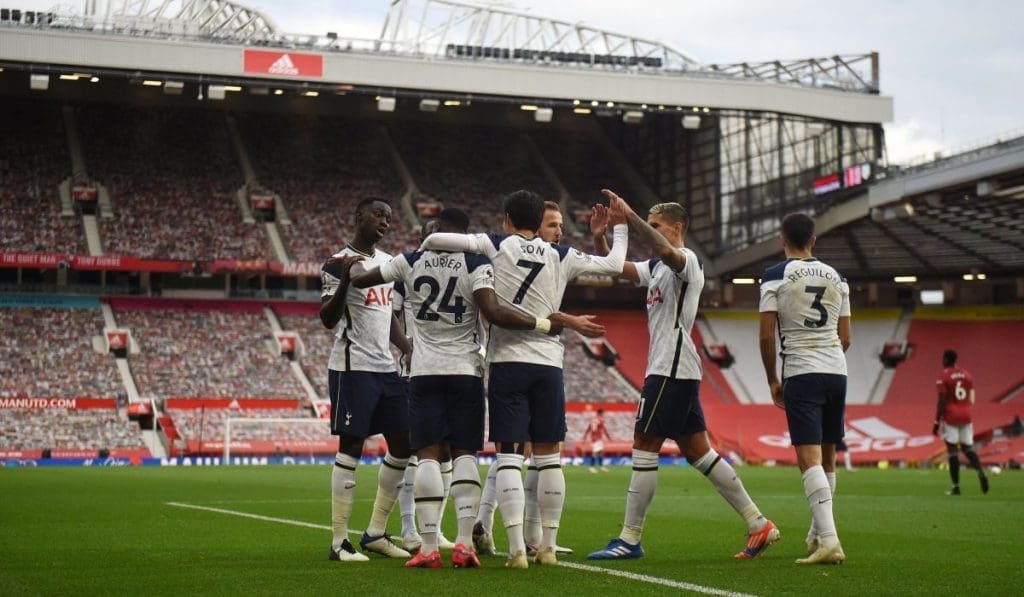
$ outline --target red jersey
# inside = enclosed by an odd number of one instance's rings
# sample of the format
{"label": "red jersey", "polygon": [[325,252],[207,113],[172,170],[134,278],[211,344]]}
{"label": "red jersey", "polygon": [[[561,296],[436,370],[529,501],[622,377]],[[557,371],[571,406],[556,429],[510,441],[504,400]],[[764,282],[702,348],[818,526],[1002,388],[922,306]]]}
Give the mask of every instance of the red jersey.
{"label": "red jersey", "polygon": [[600,441],[604,438],[608,437],[608,434],[603,417],[595,416],[588,425],[584,433],[584,439],[588,441],[595,442]]}
{"label": "red jersey", "polygon": [[954,366],[943,370],[940,378],[937,382],[937,387],[940,395],[946,398],[941,418],[945,422],[952,425],[964,425],[972,422],[971,415],[971,410],[970,394],[973,389],[973,376],[964,369]]}

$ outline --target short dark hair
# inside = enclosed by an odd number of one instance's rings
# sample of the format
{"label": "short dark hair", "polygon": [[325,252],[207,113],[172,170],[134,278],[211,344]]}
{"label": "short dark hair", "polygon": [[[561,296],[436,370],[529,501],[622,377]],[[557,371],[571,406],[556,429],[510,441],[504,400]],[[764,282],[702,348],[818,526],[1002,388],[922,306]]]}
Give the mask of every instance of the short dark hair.
{"label": "short dark hair", "polygon": [[359,202],[356,207],[355,212],[357,216],[365,209],[371,206],[375,203],[379,202],[384,204],[390,207],[390,203],[386,200],[382,198],[378,197],[366,197]]}
{"label": "short dark hair", "polygon": [[440,211],[437,217],[437,222],[449,225],[447,226],[462,232],[466,232],[469,227],[469,217],[463,210],[453,207],[449,207]]}
{"label": "short dark hair", "polygon": [[943,365],[946,367],[950,367],[956,364],[958,359],[958,355],[956,351],[951,349],[946,349],[943,354]]}
{"label": "short dark hair", "polygon": [[504,203],[504,211],[511,221],[512,225],[519,230],[529,230],[534,231],[539,229],[543,220],[543,215],[545,208],[543,199],[537,193],[527,190],[519,190],[509,194]]}
{"label": "short dark hair", "polygon": [[786,216],[782,222],[782,235],[790,246],[795,249],[807,249],[815,232],[815,225],[813,219],[807,215],[802,213],[793,213]]}

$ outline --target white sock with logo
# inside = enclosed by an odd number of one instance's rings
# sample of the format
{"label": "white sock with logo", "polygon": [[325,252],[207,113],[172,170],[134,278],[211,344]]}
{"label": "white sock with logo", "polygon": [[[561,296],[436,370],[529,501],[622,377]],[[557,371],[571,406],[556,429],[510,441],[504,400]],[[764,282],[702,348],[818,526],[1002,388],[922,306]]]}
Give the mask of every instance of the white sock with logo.
{"label": "white sock with logo", "polygon": [[481,498],[478,516],[478,522],[480,522],[485,533],[491,534],[493,530],[494,516],[497,496],[496,489],[496,479],[498,464],[497,456],[488,468],[484,486],[482,490]]}
{"label": "white sock with logo", "polygon": [[438,536],[440,528],[440,515],[443,496],[443,483],[438,460],[425,459],[418,462],[414,486],[416,517],[419,523],[422,542],[421,552],[428,554],[438,550]]}
{"label": "white sock with logo", "polygon": [[525,542],[522,529],[525,503],[522,474],[523,456],[518,454],[498,453],[497,460],[496,488],[498,508],[500,509],[508,537],[509,543],[509,554],[514,555],[520,552],[525,552]]}
{"label": "white sock with logo", "polygon": [[444,515],[448,501],[453,474],[453,463],[451,459],[440,461],[440,468],[443,485],[443,499],[441,504],[440,515],[438,523],[438,532],[443,535],[442,525]]}
{"label": "white sock with logo", "polygon": [[540,509],[538,505],[537,488],[539,478],[535,457],[531,457],[527,463],[527,470],[524,483],[525,503],[524,538],[527,545],[539,545],[542,537]]}
{"label": "white sock with logo", "polygon": [[818,465],[808,468],[803,474],[802,479],[805,492],[812,515],[813,523],[822,546],[831,546],[838,542],[832,508],[832,492],[826,475],[822,466]]}
{"label": "white sock with logo", "polygon": [[464,455],[456,458],[453,464],[453,478],[450,491],[454,503],[458,526],[458,532],[456,543],[472,547],[472,530],[478,514],[481,491],[479,472],[477,465],[477,458],[473,455]]}
{"label": "white sock with logo", "polygon": [[[836,473],[834,472],[826,472],[825,475],[829,485],[831,495],[834,499],[836,488]],[[816,538],[818,535],[817,529],[812,515],[812,519],[809,531],[807,536],[808,540]]]}
{"label": "white sock with logo", "polygon": [[716,489],[734,509],[738,513],[743,517],[747,525],[748,532],[752,533],[761,530],[765,525],[767,521],[753,502],[746,491],[738,475],[730,464],[722,458],[714,449],[710,449],[706,454],[693,463],[694,467],[701,471],[709,480]]}
{"label": "white sock with logo", "polygon": [[348,536],[348,523],[354,502],[355,486],[356,488],[355,473],[358,460],[346,454],[338,452],[336,456],[335,464],[332,468],[331,481],[332,547],[337,550]]}
{"label": "white sock with logo", "polygon": [[414,485],[418,460],[416,456],[411,456],[409,460],[403,476],[403,484],[399,494],[399,504],[401,517],[402,529],[401,533],[403,538],[413,535],[417,532],[415,516]]}
{"label": "white sock with logo", "polygon": [[558,531],[565,498],[565,482],[564,473],[561,466],[561,457],[559,453],[544,455],[534,455],[533,459],[537,467],[537,502],[542,525],[542,534],[539,549],[552,548],[556,545]]}
{"label": "white sock with logo", "polygon": [[627,495],[624,523],[619,538],[628,543],[634,545],[640,543],[645,519],[656,491],[658,476],[658,453],[634,448],[632,452],[633,470]]}
{"label": "white sock with logo", "polygon": [[385,534],[387,522],[398,496],[400,490],[404,484],[404,474],[408,462],[407,458],[400,459],[393,456],[388,452],[385,456],[380,467],[378,477],[378,487],[375,499],[371,518],[366,530],[367,536],[378,537]]}

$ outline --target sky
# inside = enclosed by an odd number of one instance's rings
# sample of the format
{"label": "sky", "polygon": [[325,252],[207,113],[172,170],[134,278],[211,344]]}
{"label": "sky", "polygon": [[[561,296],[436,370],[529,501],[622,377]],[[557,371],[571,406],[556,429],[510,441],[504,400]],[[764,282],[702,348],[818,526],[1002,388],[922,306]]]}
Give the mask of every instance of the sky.
{"label": "sky", "polygon": [[[894,97],[895,120],[885,125],[889,162],[900,163],[939,151],[947,152],[1024,133],[1024,37],[1019,24],[1024,22],[1024,2],[1004,0],[628,0],[502,0],[501,5],[544,16],[664,42],[706,63],[782,60],[879,51],[882,94]],[[334,30],[342,37],[378,38],[391,0],[236,0],[266,13],[284,33],[323,33]],[[25,8],[53,6],[53,1],[20,0],[17,4]]]}

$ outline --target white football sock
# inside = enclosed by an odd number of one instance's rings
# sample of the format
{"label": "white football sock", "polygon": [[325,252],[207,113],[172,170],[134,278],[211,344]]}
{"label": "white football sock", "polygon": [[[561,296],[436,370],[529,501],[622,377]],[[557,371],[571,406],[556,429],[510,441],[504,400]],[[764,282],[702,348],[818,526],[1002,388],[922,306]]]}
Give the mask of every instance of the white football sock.
{"label": "white football sock", "polygon": [[417,464],[418,460],[416,456],[411,456],[409,460],[403,476],[403,485],[399,495],[399,500],[402,528],[401,534],[403,538],[416,533],[414,490],[414,482],[417,469]]}
{"label": "white football sock", "polygon": [[[831,495],[834,499],[836,488],[836,473],[834,472],[826,472],[825,475],[829,485]],[[813,515],[808,535],[808,539],[816,538],[818,534]]]}
{"label": "white football sock", "polygon": [[347,537],[348,531],[348,523],[353,506],[356,483],[355,478],[355,470],[359,460],[339,451],[336,455],[335,464],[332,468],[331,481],[332,541],[333,548],[338,549]]}
{"label": "white football sock", "polygon": [[489,467],[484,486],[482,490],[478,519],[485,533],[491,534],[493,530],[494,516],[497,496],[496,489],[496,477],[498,465],[497,456]]}
{"label": "white football sock", "polygon": [[525,503],[524,537],[526,544],[539,545],[542,536],[540,511],[537,498],[538,472],[535,457],[531,457],[527,465],[527,470],[524,483]]}
{"label": "white football sock", "polygon": [[443,535],[442,527],[443,519],[449,496],[453,473],[453,465],[452,460],[448,460],[440,461],[440,468],[443,484],[443,499],[441,505],[440,513],[438,521],[438,532]]}
{"label": "white football sock", "polygon": [[658,453],[641,450],[634,448],[632,452],[633,470],[627,494],[625,516],[620,539],[634,545],[640,543],[645,519],[656,491],[658,476]]}
{"label": "white football sock", "polygon": [[478,514],[481,491],[479,472],[476,457],[472,455],[464,455],[455,459],[453,466],[453,477],[450,493],[455,505],[458,527],[458,533],[456,543],[472,547],[472,530]]}
{"label": "white football sock", "polygon": [[523,455],[513,454],[498,453],[497,458],[496,488],[498,499],[498,504],[508,536],[509,544],[509,553],[513,555],[526,551],[522,528],[525,502],[522,473]]}
{"label": "white football sock", "polygon": [[832,493],[826,475],[822,467],[818,465],[807,469],[803,474],[802,479],[817,535],[824,546],[834,545],[838,541],[832,509]]}
{"label": "white football sock", "polygon": [[537,467],[537,502],[542,524],[542,535],[539,548],[555,547],[565,496],[565,482],[564,475],[561,465],[561,457],[559,453],[545,455],[534,455],[533,459]]}
{"label": "white football sock", "polygon": [[745,521],[749,532],[755,532],[761,530],[767,521],[750,498],[737,474],[731,465],[723,459],[719,455],[714,449],[710,449],[706,454],[693,463],[694,467],[701,471],[709,480],[716,489]]}
{"label": "white football sock", "polygon": [[387,523],[399,493],[404,483],[404,473],[409,459],[394,458],[389,451],[385,456],[380,467],[378,477],[378,487],[370,521],[365,532],[372,537],[378,537],[385,534]]}
{"label": "white football sock", "polygon": [[438,539],[441,505],[443,498],[443,483],[438,461],[426,459],[418,462],[414,487],[416,516],[420,526],[419,530],[422,538],[422,544],[421,551],[428,554],[438,549]]}

